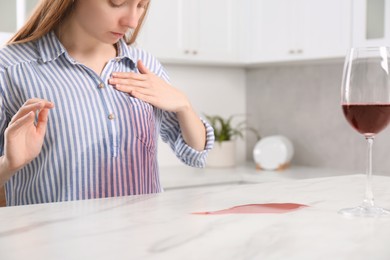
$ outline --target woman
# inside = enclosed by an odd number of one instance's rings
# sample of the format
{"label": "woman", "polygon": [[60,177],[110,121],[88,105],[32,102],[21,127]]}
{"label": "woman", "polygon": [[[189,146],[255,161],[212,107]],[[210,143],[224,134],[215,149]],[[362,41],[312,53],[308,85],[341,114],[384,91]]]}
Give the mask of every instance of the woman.
{"label": "woman", "polygon": [[[157,142],[158,134],[169,144],[179,159],[191,166],[204,167],[208,150],[212,147],[214,137],[212,128],[197,116],[186,96],[168,83],[168,76],[159,62],[150,54],[130,46],[135,40],[149,6],[149,0],[43,0],[28,22],[0,52],[0,119],[0,152],[5,155],[0,159],[0,187],[5,183],[7,205],[16,205],[161,192],[157,160]],[[20,144],[10,137],[16,130],[12,128],[15,120],[22,120],[23,129],[29,128],[30,132],[23,130],[22,134],[28,141],[32,132],[36,137],[35,148],[42,146],[41,152],[30,151],[31,145],[27,142]]]}

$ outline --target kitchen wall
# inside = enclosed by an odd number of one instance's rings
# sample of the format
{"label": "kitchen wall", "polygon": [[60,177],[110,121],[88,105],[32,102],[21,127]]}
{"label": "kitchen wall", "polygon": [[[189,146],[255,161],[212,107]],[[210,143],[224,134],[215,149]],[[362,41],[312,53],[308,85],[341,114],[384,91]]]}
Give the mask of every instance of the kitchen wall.
{"label": "kitchen wall", "polygon": [[[170,76],[172,85],[182,90],[188,96],[191,101],[193,106],[200,116],[204,114],[216,114],[227,117],[233,114],[245,114],[246,108],[246,73],[244,68],[206,66],[173,65],[167,65],[165,68]],[[159,160],[160,166],[174,166],[182,164],[174,155],[167,144],[163,143],[160,139],[159,150]],[[237,150],[236,159],[237,163],[241,163],[245,162],[246,158],[245,140],[237,139]]]}
{"label": "kitchen wall", "polygon": [[[340,89],[343,66],[343,60],[282,64],[270,64],[255,68],[234,68],[209,66],[169,65],[165,66],[171,78],[172,84],[179,88],[187,94],[197,112],[201,115],[205,113],[227,116],[234,114],[248,114],[248,124],[258,129],[263,137],[271,135],[280,134],[287,136],[293,143],[295,151],[292,164],[319,167],[348,170],[364,173],[366,165],[366,141],[345,120],[340,107]],[[390,162],[387,158],[390,152],[390,129],[386,129],[377,136],[374,145],[373,163],[375,173],[390,175]],[[252,152],[256,141],[253,135],[248,134],[246,143],[242,140],[238,140],[237,162],[253,161]],[[159,148],[159,161],[161,166],[174,166],[182,164],[174,155],[166,144],[160,141]]]}
{"label": "kitchen wall", "polygon": [[[249,123],[261,130],[262,136],[281,134],[286,136],[294,143],[295,153],[292,164],[301,165],[351,170],[364,173],[366,164],[366,142],[363,137],[354,130],[345,120],[340,107],[340,90],[343,66],[343,60],[328,62],[300,64],[271,65],[247,70],[247,112],[255,116],[248,119]],[[373,155],[373,166],[376,173],[390,174],[390,162],[388,158],[390,153],[390,128],[379,134],[374,142]],[[252,151],[255,141],[248,135],[247,146],[247,159],[252,161]]]}

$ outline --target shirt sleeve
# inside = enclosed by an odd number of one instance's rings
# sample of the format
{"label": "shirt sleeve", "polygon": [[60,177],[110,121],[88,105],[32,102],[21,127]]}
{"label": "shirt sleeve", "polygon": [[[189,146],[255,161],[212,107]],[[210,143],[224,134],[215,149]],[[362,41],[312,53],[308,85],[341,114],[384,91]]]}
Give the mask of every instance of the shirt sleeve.
{"label": "shirt sleeve", "polygon": [[[214,131],[210,124],[201,118],[200,119],[204,125],[206,130],[206,142],[204,150],[198,151],[189,146],[185,141],[182,135],[178,120],[176,114],[172,112],[162,111],[162,120],[161,124],[160,133],[161,137],[164,142],[168,143],[175,154],[182,162],[190,166],[194,167],[203,168],[206,164],[206,160],[208,152],[212,149],[214,142]],[[169,82],[169,78],[164,69],[161,65],[159,71],[157,75]]]}
{"label": "shirt sleeve", "polygon": [[214,142],[214,131],[212,127],[204,120],[202,118],[200,119],[204,125],[206,130],[206,142],[204,150],[198,151],[189,146],[184,140],[182,136],[179,124],[175,113],[169,112],[163,112],[163,115],[160,133],[163,141],[169,144],[171,148],[174,152],[177,157],[184,163],[190,166],[202,168],[206,166],[206,160],[208,152],[212,149]]}

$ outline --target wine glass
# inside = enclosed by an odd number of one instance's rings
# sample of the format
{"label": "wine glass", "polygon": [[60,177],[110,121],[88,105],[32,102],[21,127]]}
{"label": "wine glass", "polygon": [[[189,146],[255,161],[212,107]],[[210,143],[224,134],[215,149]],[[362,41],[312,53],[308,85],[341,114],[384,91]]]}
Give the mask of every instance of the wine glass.
{"label": "wine glass", "polygon": [[367,158],[366,185],[365,198],[360,206],[352,208],[341,209],[339,213],[346,216],[361,217],[369,217],[390,216],[390,210],[375,206],[372,188],[372,147],[375,136],[389,124],[390,120],[390,77],[389,73],[390,67],[390,47],[382,47],[368,47],[352,48],[346,58],[344,66],[341,99],[343,112],[347,120],[352,126],[356,130],[364,136],[368,143]]}

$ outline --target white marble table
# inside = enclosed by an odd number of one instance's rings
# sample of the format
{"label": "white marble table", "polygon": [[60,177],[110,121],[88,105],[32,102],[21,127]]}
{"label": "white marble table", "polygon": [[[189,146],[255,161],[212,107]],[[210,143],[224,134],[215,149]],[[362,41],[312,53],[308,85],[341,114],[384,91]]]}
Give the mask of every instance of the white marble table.
{"label": "white marble table", "polygon": [[[350,175],[346,176],[305,179],[301,180],[285,179],[257,184],[227,185],[169,191],[161,194],[48,204],[4,208],[0,209],[0,260],[85,259],[266,259],[323,259],[384,260],[390,259],[390,218],[374,219],[369,218],[357,219],[349,219],[336,214],[337,210],[344,207],[357,205],[363,197],[365,176],[361,175]],[[246,214],[216,215],[194,215],[193,212],[217,210],[239,205],[255,203],[275,203],[278,202],[290,202],[306,204],[310,207],[284,214]],[[390,177],[374,176],[374,190],[378,203],[390,209]]]}

